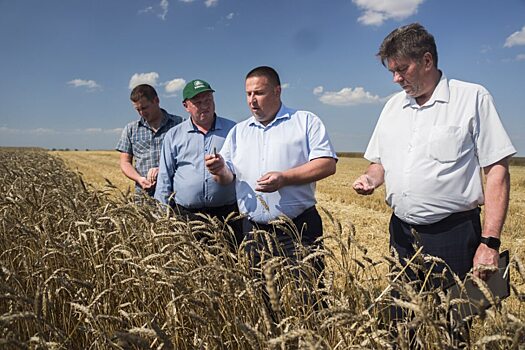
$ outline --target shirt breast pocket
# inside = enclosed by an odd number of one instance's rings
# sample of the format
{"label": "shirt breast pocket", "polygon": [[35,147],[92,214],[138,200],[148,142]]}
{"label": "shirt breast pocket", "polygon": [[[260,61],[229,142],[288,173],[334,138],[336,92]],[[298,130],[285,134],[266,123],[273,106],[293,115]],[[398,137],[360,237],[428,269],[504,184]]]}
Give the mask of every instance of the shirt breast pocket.
{"label": "shirt breast pocket", "polygon": [[145,137],[140,137],[140,136],[133,139],[132,140],[133,149],[134,153],[139,155],[147,153],[151,146],[151,140]]}
{"label": "shirt breast pocket", "polygon": [[431,158],[442,163],[453,162],[457,160],[462,154],[464,146],[467,141],[468,135],[467,131],[463,128],[458,126],[435,126],[430,130],[428,149],[428,153]]}

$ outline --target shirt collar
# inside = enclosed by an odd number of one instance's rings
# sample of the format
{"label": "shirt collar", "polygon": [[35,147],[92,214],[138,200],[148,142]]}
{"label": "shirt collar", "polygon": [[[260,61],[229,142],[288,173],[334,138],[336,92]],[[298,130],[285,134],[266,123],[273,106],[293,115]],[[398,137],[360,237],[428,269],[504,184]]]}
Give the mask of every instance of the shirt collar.
{"label": "shirt collar", "polygon": [[265,126],[256,119],[253,115],[250,119],[249,125],[252,126],[258,126],[264,128],[268,128],[274,125],[284,119],[288,119],[290,118],[292,113],[290,111],[288,107],[287,107],[282,103],[281,102],[281,106],[275,117],[270,123]]}
{"label": "shirt collar", "polygon": [[[423,106],[430,106],[439,101],[439,102],[448,103],[450,99],[450,92],[447,78],[443,72],[439,81],[430,98]],[[423,107],[418,105],[415,99],[407,94],[405,94],[405,99],[403,104],[403,108],[408,106],[417,107],[415,108]]]}

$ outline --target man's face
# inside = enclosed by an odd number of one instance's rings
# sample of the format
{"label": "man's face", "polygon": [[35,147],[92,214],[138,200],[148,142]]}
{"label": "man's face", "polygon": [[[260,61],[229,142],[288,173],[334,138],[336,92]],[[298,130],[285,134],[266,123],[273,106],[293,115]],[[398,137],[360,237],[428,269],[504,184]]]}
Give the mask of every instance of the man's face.
{"label": "man's face", "polygon": [[142,117],[147,121],[150,121],[154,116],[159,114],[160,108],[158,96],[154,98],[153,101],[149,101],[146,97],[141,97],[139,101],[135,102],[132,102],[134,108],[138,113]]}
{"label": "man's face", "polygon": [[263,76],[254,76],[246,79],[246,89],[247,103],[254,117],[260,122],[265,125],[272,121],[280,108],[281,102],[280,98],[281,88],[280,86],[272,86],[268,80],[268,78]]}
{"label": "man's face", "polygon": [[206,92],[202,92],[190,99],[185,100],[183,104],[186,110],[190,115],[194,123],[200,126],[204,126],[209,127],[213,121],[215,113],[215,105],[214,101],[213,92],[209,91],[204,91]]}
{"label": "man's face", "polygon": [[414,98],[419,97],[425,93],[425,70],[424,59],[419,62],[409,58],[389,58],[387,61],[389,70],[393,75],[393,81],[399,84],[408,95]]}

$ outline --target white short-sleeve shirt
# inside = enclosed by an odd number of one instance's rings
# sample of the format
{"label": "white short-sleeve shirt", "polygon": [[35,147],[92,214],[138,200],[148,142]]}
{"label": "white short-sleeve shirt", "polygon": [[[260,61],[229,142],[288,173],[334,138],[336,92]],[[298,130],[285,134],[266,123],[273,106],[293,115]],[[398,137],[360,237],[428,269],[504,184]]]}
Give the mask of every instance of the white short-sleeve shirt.
{"label": "white short-sleeve shirt", "polygon": [[424,105],[420,106],[404,92],[398,93],[387,102],[382,112],[365,153],[365,158],[372,162],[382,164],[385,171],[386,201],[393,208],[395,215],[405,222],[413,224],[430,224],[438,221],[453,213],[472,209],[484,203],[481,172],[480,168],[488,166],[516,152],[502,124],[493,102],[492,97],[486,89],[480,85],[454,80],[449,80],[443,75],[432,96]]}
{"label": "white short-sleeve shirt", "polygon": [[286,186],[272,193],[255,192],[258,178],[270,171],[283,171],[300,166],[315,158],[326,157],[337,158],[336,154],[323,124],[319,117],[310,112],[292,109],[282,105],[274,120],[265,126],[252,117],[235,125],[229,133],[220,152],[230,169],[236,176],[236,186],[237,200],[240,212],[247,214],[250,219],[256,222],[266,224],[270,221],[282,215],[294,218],[316,203],[315,196],[315,183]]}

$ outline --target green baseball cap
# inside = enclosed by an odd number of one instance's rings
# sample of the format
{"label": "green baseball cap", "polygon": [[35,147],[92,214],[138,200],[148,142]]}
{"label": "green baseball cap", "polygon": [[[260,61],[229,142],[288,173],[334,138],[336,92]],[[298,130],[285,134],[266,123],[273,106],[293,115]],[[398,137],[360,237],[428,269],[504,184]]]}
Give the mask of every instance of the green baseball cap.
{"label": "green baseball cap", "polygon": [[197,79],[191,81],[187,84],[186,85],[183,90],[183,101],[187,100],[185,99],[190,99],[202,92],[208,91],[215,92],[207,82],[203,80]]}

